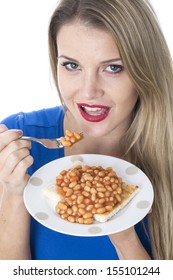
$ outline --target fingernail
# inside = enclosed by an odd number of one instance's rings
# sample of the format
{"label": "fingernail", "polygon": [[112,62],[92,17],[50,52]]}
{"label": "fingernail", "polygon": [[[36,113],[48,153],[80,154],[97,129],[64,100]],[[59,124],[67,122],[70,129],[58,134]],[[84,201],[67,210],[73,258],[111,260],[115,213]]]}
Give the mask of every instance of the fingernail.
{"label": "fingernail", "polygon": [[0,124],[0,132],[2,132],[6,130],[7,130],[7,128],[4,124]]}
{"label": "fingernail", "polygon": [[21,130],[17,130],[17,133],[19,137],[21,137],[23,133],[23,131]]}

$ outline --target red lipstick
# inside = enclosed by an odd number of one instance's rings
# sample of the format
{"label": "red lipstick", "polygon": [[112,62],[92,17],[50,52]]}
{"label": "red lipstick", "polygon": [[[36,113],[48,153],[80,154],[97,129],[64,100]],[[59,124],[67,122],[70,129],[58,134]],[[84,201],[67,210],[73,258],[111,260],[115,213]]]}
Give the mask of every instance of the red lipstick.
{"label": "red lipstick", "polygon": [[92,105],[84,103],[78,103],[77,106],[78,104],[79,111],[81,115],[86,121],[93,122],[98,122],[102,121],[107,117],[109,113],[111,108],[107,106],[99,105],[95,105],[97,104]]}

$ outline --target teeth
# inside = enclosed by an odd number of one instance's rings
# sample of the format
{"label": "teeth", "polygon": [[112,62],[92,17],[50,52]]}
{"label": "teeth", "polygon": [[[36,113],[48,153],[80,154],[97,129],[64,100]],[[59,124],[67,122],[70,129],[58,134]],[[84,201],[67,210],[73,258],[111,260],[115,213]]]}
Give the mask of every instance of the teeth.
{"label": "teeth", "polygon": [[88,114],[92,116],[98,116],[104,114],[107,110],[107,108],[103,108],[93,107],[82,106],[82,109]]}
{"label": "teeth", "polygon": [[83,109],[89,111],[94,112],[102,110],[101,108],[95,108],[84,106],[82,106]]}

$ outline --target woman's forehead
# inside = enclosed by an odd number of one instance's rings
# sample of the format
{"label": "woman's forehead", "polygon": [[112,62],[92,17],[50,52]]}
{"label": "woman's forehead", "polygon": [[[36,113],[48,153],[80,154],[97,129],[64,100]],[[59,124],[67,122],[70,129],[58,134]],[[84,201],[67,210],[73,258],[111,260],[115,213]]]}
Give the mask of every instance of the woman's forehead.
{"label": "woman's forehead", "polygon": [[57,35],[57,44],[59,56],[62,53],[60,52],[69,51],[73,54],[73,51],[80,53],[86,53],[90,52],[93,56],[93,52],[96,55],[100,53],[110,53],[115,56],[117,57],[119,56],[119,52],[114,40],[110,33],[108,31],[93,27],[88,27],[87,25],[74,22],[76,23],[68,24],[64,25],[60,30]]}

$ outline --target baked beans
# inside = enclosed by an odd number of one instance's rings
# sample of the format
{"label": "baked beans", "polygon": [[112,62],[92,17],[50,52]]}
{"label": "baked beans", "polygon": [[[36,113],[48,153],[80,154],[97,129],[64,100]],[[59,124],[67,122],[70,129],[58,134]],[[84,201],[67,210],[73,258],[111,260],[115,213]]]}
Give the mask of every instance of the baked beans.
{"label": "baked beans", "polygon": [[106,214],[113,210],[116,205],[121,202],[122,198],[121,196],[123,192],[122,185],[122,179],[118,177],[111,167],[104,168],[99,166],[80,165],[70,169],[61,171],[59,175],[56,178],[56,189],[58,193],[61,197],[61,199],[56,206],[56,211],[60,216],[60,217],[69,221],[73,223],[88,224],[92,224],[94,221],[94,214]]}
{"label": "baked beans", "polygon": [[83,137],[82,133],[73,132],[69,130],[66,130],[65,132],[65,136],[60,138],[60,141],[64,147],[69,147],[71,146],[82,139]]}

